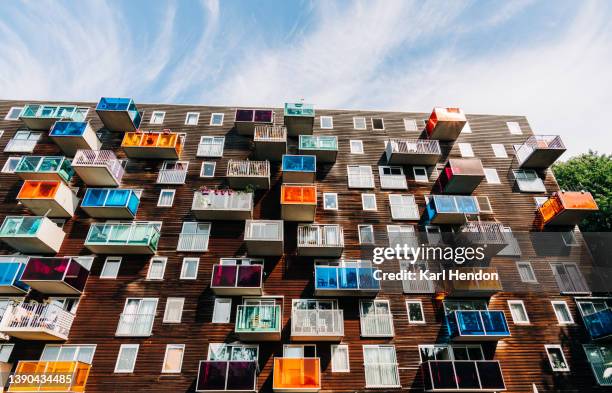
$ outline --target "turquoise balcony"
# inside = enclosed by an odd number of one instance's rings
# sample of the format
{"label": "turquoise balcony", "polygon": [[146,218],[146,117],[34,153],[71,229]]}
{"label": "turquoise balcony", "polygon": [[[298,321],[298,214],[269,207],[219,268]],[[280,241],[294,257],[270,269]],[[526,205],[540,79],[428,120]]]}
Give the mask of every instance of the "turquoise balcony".
{"label": "turquoise balcony", "polygon": [[365,262],[358,264],[349,266],[315,265],[315,296],[375,296],[380,290],[380,282],[374,278],[374,269],[370,263]]}
{"label": "turquoise balcony", "polygon": [[338,141],[336,136],[327,136],[299,135],[299,150],[300,154],[308,154],[316,156],[316,161],[323,163],[332,163],[336,161],[338,150]]}
{"label": "turquoise balcony", "polygon": [[283,183],[312,183],[315,181],[316,173],[316,157],[312,155],[283,155],[282,160]]}
{"label": "turquoise balcony", "polygon": [[486,341],[497,340],[504,337],[509,337],[510,333],[506,319],[503,311],[473,310],[464,310],[462,311],[453,311],[447,315],[447,323],[451,338],[456,341],[468,341],[472,340],[479,341]]}
{"label": "turquoise balcony", "polygon": [[53,126],[49,134],[50,137],[59,148],[66,154],[72,156],[80,149],[97,150],[101,149],[102,143],[93,129],[88,122],[78,121],[58,121]]}
{"label": "turquoise balcony", "polygon": [[156,253],[160,236],[160,224],[156,222],[131,222],[129,223],[96,223],[92,224],[86,238],[84,245],[93,253],[108,254],[142,254],[151,255]]}
{"label": "turquoise balcony", "polygon": [[476,198],[472,196],[431,195],[426,206],[427,221],[433,224],[459,224],[467,222],[466,215],[477,215],[480,211],[478,203]]}
{"label": "turquoise balcony", "polygon": [[0,240],[17,250],[24,253],[57,253],[61,247],[65,234],[57,224],[46,217],[38,216],[7,216],[0,228]]}
{"label": "turquoise balcony", "polygon": [[33,130],[43,130],[48,131],[56,121],[63,120],[74,121],[81,122],[85,120],[89,108],[85,108],[71,105],[61,106],[62,105],[30,104],[23,108],[19,116],[24,125]]}
{"label": "turquoise balcony", "polygon": [[0,294],[5,295],[23,295],[29,291],[29,286],[20,280],[27,263],[27,257],[20,258],[18,257],[2,256],[0,259]]}
{"label": "turquoise balcony", "polygon": [[313,131],[313,127],[315,115],[314,107],[312,104],[298,103],[285,103],[284,110],[284,123],[288,130],[288,134],[291,136],[295,136],[304,134],[311,135]]}
{"label": "turquoise balcony", "polygon": [[124,132],[136,131],[140,126],[142,118],[141,114],[138,110],[134,102],[131,98],[118,98],[102,97],[97,105],[96,110],[105,127],[106,128],[111,131]]}
{"label": "turquoise balcony", "polygon": [[55,180],[62,181],[66,183],[70,182],[75,172],[72,167],[70,160],[62,156],[23,156],[17,165],[15,170],[15,174],[24,180]]}
{"label": "turquoise balcony", "polygon": [[133,219],[137,212],[140,201],[140,197],[136,191],[129,189],[93,188],[88,188],[85,193],[81,207],[90,217],[97,218],[122,218]]}
{"label": "turquoise balcony", "polygon": [[587,315],[583,315],[583,320],[584,324],[592,339],[596,340],[601,339],[612,336],[612,310],[608,308],[604,310],[598,311]]}
{"label": "turquoise balcony", "polygon": [[235,331],[243,341],[279,341],[281,337],[282,311],[280,305],[239,305],[237,310],[235,327]]}
{"label": "turquoise balcony", "polygon": [[595,344],[589,344],[583,345],[586,355],[596,381],[599,386],[612,386],[612,345],[609,343],[599,345]]}

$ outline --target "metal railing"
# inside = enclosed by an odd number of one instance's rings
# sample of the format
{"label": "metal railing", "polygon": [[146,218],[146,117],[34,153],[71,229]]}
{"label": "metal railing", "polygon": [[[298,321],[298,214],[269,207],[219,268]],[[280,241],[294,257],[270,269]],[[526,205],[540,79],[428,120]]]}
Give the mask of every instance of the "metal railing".
{"label": "metal railing", "polygon": [[254,135],[254,141],[275,142],[286,142],[287,138],[287,130],[285,126],[280,126],[276,125],[272,126],[266,125],[261,126],[257,125],[259,126],[255,126]]}
{"label": "metal railing", "polygon": [[158,224],[143,222],[133,222],[124,224],[114,223],[93,223],[90,228],[89,232],[84,244],[132,245],[148,245],[156,249],[160,234]]}
{"label": "metal railing", "polygon": [[210,142],[199,142],[196,156],[211,157],[220,157],[223,155],[224,145],[225,141],[219,141],[221,142],[215,141]]}
{"label": "metal railing", "polygon": [[386,149],[388,154],[398,153],[401,154],[432,154],[440,155],[441,153],[440,145],[438,140],[416,139],[390,139],[387,143],[387,147]]}
{"label": "metal railing", "polygon": [[361,329],[361,335],[369,337],[370,336],[375,336],[392,337],[394,334],[393,318],[391,314],[383,314],[373,315],[370,314],[366,315],[361,315],[360,319]]}
{"label": "metal railing", "polygon": [[381,188],[402,189],[408,188],[407,183],[406,177],[403,175],[380,175],[380,180]]}
{"label": "metal railing", "polygon": [[516,153],[517,158],[520,164],[527,159],[534,151],[539,150],[551,150],[558,149],[565,150],[565,147],[562,141],[560,136],[556,135],[533,135],[527,139],[524,143],[517,148]]}
{"label": "metal railing", "polygon": [[121,160],[117,159],[113,151],[109,150],[78,150],[72,162],[72,167],[106,167],[111,174],[116,180],[120,180],[124,174],[124,169]]}
{"label": "metal railing", "polygon": [[590,362],[591,367],[599,385],[604,386],[612,386],[612,367],[609,363],[597,362]]}
{"label": "metal railing", "polygon": [[122,336],[145,337],[151,335],[155,314],[135,313],[121,313],[119,323],[116,332],[116,336]]}
{"label": "metal railing", "polygon": [[338,225],[300,225],[298,228],[298,233],[297,240],[298,247],[344,247],[344,241],[343,228]]}
{"label": "metal railing", "polygon": [[201,251],[203,252],[208,250],[208,246],[210,234],[209,233],[201,234],[187,234],[181,233],[178,240],[177,251]]}
{"label": "metal railing", "polygon": [[372,174],[348,174],[348,186],[354,188],[374,188],[374,178]]}
{"label": "metal railing", "polygon": [[64,310],[60,307],[54,304],[26,303],[14,303],[8,305],[0,323],[0,331],[4,332],[16,329],[23,329],[27,330],[34,329],[48,330],[61,337],[66,339],[69,334],[71,326],[74,320],[74,315]]}
{"label": "metal railing", "polygon": [[419,213],[419,209],[417,204],[409,203],[390,203],[391,214],[393,219],[398,219],[417,220],[420,218]]}
{"label": "metal railing", "polygon": [[[267,222],[255,220],[246,220],[244,239],[249,240],[278,241],[283,239],[282,231],[283,231],[282,221],[274,222]],[[259,231],[259,233],[255,233],[253,227],[260,226],[264,226],[269,227],[275,227],[273,231],[268,228],[264,231]]]}
{"label": "metal railing", "polygon": [[385,387],[400,387],[399,369],[397,363],[376,363],[374,364],[364,364],[366,383],[366,387],[370,388]]}
{"label": "metal railing", "polygon": [[4,150],[6,152],[32,152],[37,144],[39,139],[34,140],[24,139],[12,139],[8,141],[8,142]]}
{"label": "metal railing", "polygon": [[228,162],[227,173],[227,177],[270,177],[270,165],[269,161],[260,161],[238,160],[231,160]]}
{"label": "metal railing", "polygon": [[161,169],[158,174],[157,183],[160,184],[181,184],[185,183],[187,174],[187,168],[183,169]]}
{"label": "metal railing", "polygon": [[319,310],[306,310],[294,309],[292,313],[291,334],[297,336],[301,335],[314,336],[344,336],[343,310],[329,310],[325,309]]}
{"label": "metal railing", "polygon": [[230,191],[225,193],[221,192],[217,193],[214,190],[209,193],[204,193],[197,191],[194,194],[194,198],[192,204],[192,210],[244,210],[248,211],[252,209],[253,201],[253,194],[249,192],[242,192]]}

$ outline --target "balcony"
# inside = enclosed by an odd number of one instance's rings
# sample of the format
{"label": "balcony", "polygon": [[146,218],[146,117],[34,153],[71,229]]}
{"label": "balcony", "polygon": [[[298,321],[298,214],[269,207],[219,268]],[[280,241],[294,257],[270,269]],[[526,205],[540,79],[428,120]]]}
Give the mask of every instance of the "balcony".
{"label": "balcony", "polygon": [[33,213],[39,215],[45,215],[49,217],[62,217],[69,218],[74,215],[78,203],[78,199],[72,189],[63,182],[59,181],[50,181],[26,180],[23,184],[18,194],[16,199],[26,207]]}
{"label": "balcony", "polygon": [[343,228],[339,225],[329,224],[331,225],[319,224],[315,224],[311,225],[308,224],[304,225],[299,225],[297,231],[297,252],[299,256],[334,257],[341,257],[344,247],[344,239]]}
{"label": "balcony", "polygon": [[75,172],[72,167],[70,160],[65,157],[59,156],[23,156],[18,163],[15,170],[15,174],[24,180],[53,180],[62,181],[69,184]]}
{"label": "balcony", "polygon": [[281,216],[283,220],[290,221],[310,221],[310,222],[314,221],[316,215],[317,199],[317,190],[315,185],[305,185],[283,184],[281,187]]}
{"label": "balcony", "polygon": [[317,392],[321,389],[320,362],[320,358],[298,358],[274,357],[273,385],[273,390],[275,393],[284,392]]}
{"label": "balcony", "polygon": [[537,174],[534,170],[513,170],[513,174],[515,179],[515,183],[518,188],[521,192],[533,192],[535,193],[546,192],[545,186],[541,178]]}
{"label": "balcony", "polygon": [[313,129],[315,114],[314,106],[312,104],[298,103],[285,103],[284,110],[284,123],[287,127],[290,136],[296,136],[304,134],[309,135],[313,134]]}
{"label": "balcony", "polygon": [[599,386],[612,386],[612,366],[610,356],[612,352],[612,346],[609,344],[594,345],[596,344],[585,344],[583,347],[595,378]]}
{"label": "balcony", "polygon": [[327,136],[299,135],[299,153],[302,154],[315,155],[317,162],[324,163],[332,163],[336,162],[338,151],[338,143],[337,136]]}
{"label": "balcony", "polygon": [[503,311],[475,310],[458,310],[452,312],[447,315],[447,321],[450,335],[453,340],[458,341],[492,341],[511,336]]}
{"label": "balcony", "polygon": [[282,311],[280,305],[239,305],[237,308],[235,331],[238,335],[240,340],[245,341],[280,341],[281,337],[282,323]]}
{"label": "balcony", "polygon": [[178,159],[183,149],[186,133],[176,133],[169,130],[165,130],[161,132],[126,132],[123,139],[121,146],[129,158],[174,159]]}
{"label": "balcony", "polygon": [[291,339],[294,341],[341,341],[344,335],[344,323],[343,310],[335,309],[296,309],[295,304],[292,311],[291,324]]}
{"label": "balcony", "polygon": [[315,296],[375,296],[380,290],[380,282],[374,278],[374,269],[370,263],[365,262],[355,266],[315,265]]}
{"label": "balcony", "polygon": [[49,258],[31,257],[28,262],[21,278],[21,280],[32,288],[43,294],[54,295],[80,295],[83,291],[89,275],[89,270],[84,267],[74,258],[67,257],[55,258]]}
{"label": "balcony", "polygon": [[164,161],[159,171],[158,177],[156,182],[159,184],[174,184],[179,185],[185,183],[188,172],[188,161]]}
{"label": "balcony", "polygon": [[589,314],[584,313],[580,307],[583,321],[586,329],[593,340],[597,340],[606,339],[612,337],[612,309],[608,308],[599,311],[595,311]]}
{"label": "balcony", "polygon": [[254,130],[256,125],[273,125],[274,121],[274,111],[267,109],[237,109],[235,113],[235,127],[240,135],[254,135]]}
{"label": "balcony", "polygon": [[96,107],[96,112],[106,128],[111,131],[120,132],[127,132],[136,131],[140,126],[142,118],[134,102],[131,98],[118,98],[102,97]]}
{"label": "balcony", "polygon": [[244,361],[238,360],[227,361],[223,360],[206,360],[200,362],[198,368],[198,375],[195,390],[197,392],[255,392],[257,385],[256,381],[258,366],[256,361],[252,360],[248,360]]}
{"label": "balcony", "polygon": [[533,135],[526,140],[522,145],[515,146],[515,154],[520,168],[548,168],[564,153],[566,149],[560,137],[553,135]]}
{"label": "balcony", "polygon": [[507,390],[505,384],[501,368],[499,362],[494,360],[437,360],[433,361],[428,361],[421,364],[421,369],[424,380],[425,392],[495,392]]}
{"label": "balcony", "polygon": [[246,220],[244,238],[249,255],[264,256],[279,256],[283,254],[284,247],[283,238],[283,220]]}
{"label": "balcony", "polygon": [[423,139],[390,139],[387,143],[385,151],[388,164],[399,165],[420,165],[431,166],[437,163],[441,156],[441,148],[438,140],[434,139],[427,140]]}
{"label": "balcony", "polygon": [[541,220],[543,225],[576,225],[582,221],[588,214],[599,210],[596,202],[590,193],[582,191],[580,192],[561,191],[555,193],[545,202],[538,208],[538,215]]}
{"label": "balcony", "polygon": [[447,282],[447,288],[448,296],[457,297],[489,297],[498,292],[504,290],[496,268],[492,267],[461,267],[453,269],[463,277],[448,277]]}
{"label": "balcony", "polygon": [[133,222],[129,223],[93,223],[90,228],[84,244],[91,252],[103,254],[139,254],[154,255],[157,249],[160,236],[160,224],[149,222]]}
{"label": "balcony", "polygon": [[227,176],[231,188],[238,189],[243,189],[250,185],[258,189],[270,189],[270,165],[269,161],[230,160],[229,159],[227,170]]}
{"label": "balcony", "polygon": [[40,104],[27,104],[22,110],[19,117],[20,119],[26,127],[32,130],[49,131],[55,122],[62,120],[80,122],[84,121],[88,111],[88,108],[80,108],[76,106],[68,105],[64,106]]}
{"label": "balcony", "polygon": [[[92,365],[78,361],[19,361],[15,371],[15,377],[9,387],[7,392],[54,392],[81,393],[85,391],[88,378]],[[66,376],[65,380],[51,383],[29,383],[27,378],[38,375],[47,377],[60,376]]]}
{"label": "balcony", "polygon": [[479,159],[474,158],[472,159],[450,159],[443,169],[434,185],[433,189],[440,193],[451,194],[470,194],[475,190],[485,177],[483,165]]}
{"label": "balcony", "polygon": [[123,162],[117,158],[112,150],[78,150],[72,162],[72,166],[83,182],[88,186],[118,186],[121,182],[124,173]]}
{"label": "balcony", "polygon": [[429,118],[426,123],[426,129],[429,139],[435,139],[443,141],[452,141],[456,140],[467,122],[467,120],[463,112],[460,108],[446,108],[436,107],[433,110]]}
{"label": "balcony", "polygon": [[58,225],[47,217],[37,216],[6,216],[0,230],[0,240],[17,250],[23,253],[30,253],[34,254],[39,253],[57,253],[61,246],[66,235]]}
{"label": "balcony", "polygon": [[83,149],[88,150],[98,150],[102,148],[102,143],[99,139],[98,136],[88,122],[76,121],[58,121],[53,126],[49,134],[50,137],[63,153],[73,157],[77,150]]}
{"label": "balcony", "polygon": [[259,264],[247,265],[234,265],[214,264],[211,281],[211,290],[217,295],[228,295],[232,296],[253,295],[262,295],[263,291],[263,265]]}
{"label": "balcony", "polygon": [[0,294],[5,295],[25,295],[29,290],[29,286],[20,280],[26,265],[28,257],[20,257],[0,256]]}
{"label": "balcony", "polygon": [[74,315],[58,306],[54,304],[36,303],[27,303],[19,302],[17,303],[9,303],[0,322],[0,332],[8,335],[12,337],[24,340],[45,341],[64,341],[68,339],[69,332],[74,319]]}
{"label": "balcony", "polygon": [[470,221],[461,226],[456,234],[457,241],[458,245],[474,247],[483,247],[485,256],[490,257],[497,255],[503,249],[509,245],[509,236],[503,225],[497,222],[475,221]]}
{"label": "balcony", "polygon": [[282,177],[283,183],[314,183],[316,176],[316,157],[309,155],[284,155],[282,159]]}
{"label": "balcony", "polygon": [[253,193],[247,192],[228,190],[210,190],[207,189],[194,192],[194,196],[191,209],[197,219],[225,220],[246,220],[252,218],[253,204]]}
{"label": "balcony", "polygon": [[433,224],[461,224],[467,221],[466,215],[478,215],[480,211],[476,197],[470,196],[430,195],[426,208],[427,220]]}
{"label": "balcony", "polygon": [[280,161],[287,152],[287,128],[284,126],[274,126],[269,125],[265,126],[255,126],[254,136],[255,152],[257,158],[261,160]]}
{"label": "balcony", "polygon": [[81,209],[87,213],[90,217],[95,218],[133,219],[137,212],[140,202],[140,198],[136,190],[126,189],[96,188],[88,188],[81,204]]}

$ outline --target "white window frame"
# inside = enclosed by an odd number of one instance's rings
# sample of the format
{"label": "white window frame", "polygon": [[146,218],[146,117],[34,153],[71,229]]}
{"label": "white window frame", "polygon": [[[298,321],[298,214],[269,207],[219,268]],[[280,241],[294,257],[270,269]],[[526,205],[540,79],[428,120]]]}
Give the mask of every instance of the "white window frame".
{"label": "white window frame", "polygon": [[20,156],[9,156],[6,161],[1,171],[3,173],[13,173],[15,172],[14,168],[13,170],[9,170],[11,161],[16,161],[15,168],[16,170],[17,165],[20,161],[22,157]]}
{"label": "white window frame", "polygon": [[[384,118],[380,117],[372,117],[370,120],[371,126],[373,131],[384,131],[385,129]],[[374,124],[374,120],[378,120],[379,118],[382,124],[382,128],[375,128]]]}
{"label": "white window frame", "polygon": [[11,355],[14,348],[14,343],[4,343],[0,344],[0,362],[7,363],[8,363]]}
{"label": "white window frame", "polygon": [[[338,194],[336,193],[323,193],[323,206],[324,210],[326,210],[337,211],[339,207],[338,198]],[[329,196],[333,196],[333,197],[335,200],[335,207],[328,207],[327,203],[326,203],[328,195]]]}
{"label": "white window frame", "polygon": [[[18,129],[15,133],[11,139],[7,143],[4,149],[4,152],[23,153],[32,153],[40,140],[42,133],[34,131],[27,129]],[[18,148],[12,145],[14,141],[21,141],[34,142],[31,148]],[[16,139],[17,135],[22,135],[27,134],[26,139],[22,138]],[[28,146],[29,144],[25,145]]]}
{"label": "white window frame", "polygon": [[[139,344],[121,344],[119,351],[117,355],[116,362],[114,370],[114,373],[134,373],[135,365],[137,360],[139,349]],[[125,349],[133,349],[134,347],[136,351],[130,368],[122,369],[119,368],[120,360]]]}
{"label": "white window frame", "polygon": [[[569,364],[565,356],[563,349],[561,345],[555,344],[547,344],[545,345],[544,345],[547,356],[549,363],[550,366],[553,372],[568,372],[570,371]],[[565,363],[566,367],[562,368],[557,368],[553,365],[549,350],[550,349],[558,349],[560,352],[564,363]]]}
{"label": "white window frame", "polygon": [[[105,258],[105,260],[104,264],[100,273],[99,279],[117,279],[119,271],[121,267],[122,259],[122,257],[118,256],[109,256]],[[104,275],[106,269],[109,262],[112,263],[117,263],[118,266],[114,275]]]}
{"label": "white window frame", "polygon": [[[15,106],[14,106],[10,108],[6,115],[5,114],[4,120],[11,121],[17,121],[19,120],[19,116],[21,112],[23,109],[23,107]],[[15,109],[17,111],[17,115],[16,117],[12,117],[11,114]]]}
{"label": "white window frame", "polygon": [[463,128],[462,127],[461,133],[472,133],[472,131],[470,123],[466,121]]}
{"label": "white window frame", "polygon": [[[200,260],[200,258],[196,257],[184,257],[182,261],[181,267],[180,278],[182,280],[196,280],[198,275],[199,266]],[[190,261],[195,261],[196,267],[195,271],[196,273],[194,277],[190,277],[185,275],[186,273],[186,266],[188,265],[185,263]]]}
{"label": "white window frame", "polygon": [[[182,365],[185,353],[185,345],[183,344],[167,344],[166,347],[161,373],[166,374],[177,374],[181,373],[182,369]],[[181,354],[180,361],[178,365],[178,369],[170,370],[166,370],[165,367],[168,355],[170,349],[179,349],[181,350]]]}
{"label": "white window frame", "polygon": [[[165,273],[165,271],[167,263],[167,257],[166,257],[155,256],[150,259],[146,280],[153,281],[163,281]],[[162,264],[161,277],[151,277],[152,268],[154,263],[155,262],[161,262]]]}
{"label": "white window frame", "polygon": [[[377,207],[376,194],[372,193],[362,193],[361,195],[362,209],[364,211],[377,211]],[[366,200],[368,199],[373,202],[373,206],[371,207],[366,208]]]}
{"label": "white window frame", "polygon": [[[176,190],[174,189],[161,189],[159,195],[157,205],[157,207],[172,207],[173,205],[174,200],[176,192]],[[162,197],[164,193],[171,193],[172,196],[171,196],[169,204],[162,204]]]}
{"label": "white window frame", "polygon": [[[197,126],[199,122],[200,113],[198,112],[187,112],[185,119],[185,125],[192,126]],[[189,123],[189,120],[190,116],[194,116],[195,114],[195,123]]]}
{"label": "white window frame", "polygon": [[[398,385],[374,385],[368,384],[367,377],[366,378],[366,388],[397,388],[401,387],[400,383],[399,370],[399,366],[397,360],[397,353],[395,349],[395,345],[389,344],[368,344],[366,345],[362,345],[362,350],[364,362],[364,370],[367,365],[366,362],[366,348],[375,347],[379,349],[382,347],[389,347],[393,348],[393,355],[394,353],[396,371],[397,373],[396,378],[398,382]],[[379,362],[374,364],[380,364]]]}
{"label": "white window frame", "polygon": [[[212,225],[210,222],[190,221],[183,221],[177,247],[177,251],[190,252],[207,252],[209,246],[212,229]],[[185,242],[188,244],[183,244],[183,236],[190,236],[192,235],[206,235],[206,241],[203,248],[198,248],[200,242],[196,238],[192,238],[192,240]],[[185,231],[190,227],[195,229],[195,231]],[[191,247],[184,247],[189,246]]]}
{"label": "white window frame", "polygon": [[[416,202],[416,197],[412,194],[388,194],[388,198],[391,215],[393,220],[419,220],[419,210],[418,205]],[[414,209],[415,216],[405,216],[401,215],[407,207],[415,208]],[[402,203],[398,204],[392,202],[398,199],[403,202],[407,200],[412,203]],[[396,207],[396,209],[393,208]]]}
{"label": "white window frame", "polygon": [[[362,155],[364,154],[364,150],[363,141],[361,140],[350,140],[349,143],[350,149],[350,153],[353,154],[357,154]],[[354,146],[355,143],[355,148]]]}
{"label": "white window frame", "polygon": [[[224,120],[224,113],[214,112],[210,114],[211,115],[209,123],[210,126],[216,126],[218,127],[223,126]],[[221,122],[218,124],[214,123],[213,120],[216,116],[220,116],[221,118]]]}
{"label": "white window frame", "polygon": [[[358,130],[367,130],[367,122],[366,117],[353,117],[353,129]],[[360,127],[358,127],[358,121],[362,122],[362,126]]]}
{"label": "white window frame", "polygon": [[[358,227],[358,232],[359,244],[362,245],[371,245],[375,244],[375,239],[373,225],[367,224],[359,224]],[[371,231],[372,237],[372,242],[370,243],[366,243],[362,242],[362,238],[361,231],[362,228],[366,228],[369,227]]]}
{"label": "white window frame", "polygon": [[491,147],[494,154],[495,158],[508,158],[508,155],[505,146],[502,144],[491,144]]}
{"label": "white window frame", "polygon": [[[46,344],[40,357],[40,361],[80,361],[87,364],[92,364],[97,346],[96,344]],[[48,352],[52,348],[58,348],[57,353],[53,354],[55,356],[49,356]],[[83,350],[89,350],[89,356],[85,360],[82,355]],[[71,357],[65,356],[61,356],[66,354],[71,355]],[[61,352],[67,349],[67,353]]]}
{"label": "white window frame", "polygon": [[484,170],[485,177],[488,184],[501,184],[501,181],[498,174],[496,169],[494,168],[483,168]]}
{"label": "white window frame", "polygon": [[418,132],[419,130],[418,124],[416,119],[403,118],[403,122],[405,131],[410,132]]}
{"label": "white window frame", "polygon": [[[166,112],[164,111],[152,111],[150,118],[149,124],[157,125],[161,125],[164,123]],[[156,120],[158,116],[161,116],[161,120]]]}
{"label": "white window frame", "polygon": [[[320,116],[320,128],[323,129],[333,129],[333,117],[331,116]],[[329,120],[330,124],[330,126],[328,127],[324,126],[324,119],[327,120]]]}
{"label": "white window frame", "polygon": [[[407,299],[405,302],[406,306],[407,316],[409,324],[422,324],[420,325],[426,324],[425,315],[423,308],[422,300],[418,299]],[[409,304],[418,304],[421,311],[421,314],[423,318],[422,320],[411,320],[410,313]]]}
{"label": "white window frame", "polygon": [[459,150],[462,157],[467,158],[475,157],[473,149],[471,143],[464,142],[462,143],[458,143]]}
{"label": "white window frame", "polygon": [[[516,264],[517,270],[522,283],[537,284],[538,282],[536,274],[535,276],[535,271],[530,261],[517,261]],[[534,280],[528,279],[521,274],[521,270],[518,265],[524,265],[528,266],[530,270]]]}
{"label": "white window frame", "polygon": [[[529,325],[530,323],[529,317],[523,300],[508,300],[507,302],[511,315],[514,324],[517,325]],[[520,320],[519,315],[515,314],[514,310],[511,305],[520,305],[525,315],[526,320]]]}
{"label": "white window frame", "polygon": [[[574,230],[572,229],[573,230],[565,231],[561,232],[561,236],[566,247],[575,247],[580,246],[580,243],[577,238]],[[570,239],[567,238],[570,237]]]}
{"label": "white window frame", "polygon": [[[181,297],[169,297],[166,299],[166,303],[162,323],[167,323],[180,324],[182,321],[182,314],[184,308],[185,298]],[[171,319],[169,314],[171,313],[171,309],[172,305],[178,307],[178,319]]]}
{"label": "white window frame", "polygon": [[[349,346],[346,344],[337,344],[335,345],[331,345],[331,355],[332,373],[350,373],[350,355]],[[336,352],[340,347],[345,355],[346,362],[347,368],[345,369],[341,369],[337,368],[337,366],[334,361],[334,356]]]}
{"label": "white window frame", "polygon": [[[554,312],[554,313],[560,326],[571,325],[575,323],[569,307],[566,301],[560,300],[554,300],[550,302]],[[569,320],[562,320],[561,315],[561,314],[557,312],[557,310],[555,306],[561,306],[565,308],[569,317]]]}
{"label": "white window frame", "polygon": [[[215,297],[214,302],[213,308],[213,312],[211,318],[211,323],[226,324],[230,323],[231,321],[232,298],[228,297]],[[229,304],[229,308],[227,314],[227,318],[222,320],[218,320],[219,315],[215,315],[217,314],[218,306],[219,303],[224,303]],[[217,318],[214,317],[217,316]]]}
{"label": "white window frame", "polygon": [[[203,178],[211,178],[215,177],[216,166],[216,162],[214,161],[203,161],[201,165],[200,173],[200,177]],[[204,169],[206,165],[212,165],[213,170],[212,171],[212,175],[205,175]]]}
{"label": "white window frame", "polygon": [[[115,336],[120,337],[147,337],[151,336],[153,327],[155,322],[155,318],[157,314],[157,307],[159,303],[159,298],[147,297],[129,297],[125,299],[124,306],[121,315],[125,314],[130,300],[134,300],[138,302],[137,311],[140,311],[144,301],[154,301],[155,306],[154,306],[152,314],[151,323],[147,332],[147,334],[136,334],[129,332],[126,334],[119,334],[119,328],[121,325],[121,318],[116,331]],[[145,315],[137,312],[136,314]],[[132,322],[132,327],[134,324]]]}
{"label": "white window frame", "polygon": [[4,134],[5,130],[0,130],[0,140]]}
{"label": "white window frame", "polygon": [[[204,135],[200,137],[200,138],[196,152],[196,157],[203,157],[222,158],[224,153],[225,140],[225,136],[218,136]],[[210,143],[210,145],[219,145],[221,146],[220,151],[218,154],[199,154],[200,145],[202,145],[204,140],[206,140],[209,139],[213,142],[215,142],[222,139],[222,143],[219,144],[215,143]]]}
{"label": "white window frame", "polygon": [[506,122],[506,125],[510,133],[510,134],[517,135],[522,135],[523,133],[519,123],[514,121],[512,122]]}
{"label": "white window frame", "polygon": [[[370,189],[375,188],[374,177],[371,166],[367,165],[347,165],[348,188],[353,188]],[[352,168],[360,173],[352,175],[358,176],[357,184],[355,184],[355,181],[351,182],[351,168]],[[365,177],[368,177],[368,184],[363,185]],[[361,173],[365,170],[366,167],[368,173]]]}
{"label": "white window frame", "polygon": [[[415,182],[424,183],[428,183],[429,181],[429,175],[427,171],[427,167],[425,166],[414,166],[412,167],[413,177],[415,181]],[[425,173],[425,175],[417,175],[416,170],[418,169],[422,169]]]}

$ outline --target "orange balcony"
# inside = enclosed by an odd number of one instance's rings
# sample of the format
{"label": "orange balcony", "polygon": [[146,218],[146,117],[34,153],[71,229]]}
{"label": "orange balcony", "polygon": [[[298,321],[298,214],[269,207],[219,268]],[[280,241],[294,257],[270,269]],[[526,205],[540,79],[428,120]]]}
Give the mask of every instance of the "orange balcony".
{"label": "orange balcony", "polygon": [[561,191],[555,193],[545,202],[538,208],[538,213],[542,221],[542,225],[576,225],[589,213],[599,210],[596,202],[589,192],[567,192]]}
{"label": "orange balcony", "polygon": [[321,389],[320,372],[320,358],[274,358],[273,387],[274,392],[317,392]]}
{"label": "orange balcony", "polygon": [[316,213],[317,195],[316,186],[312,185],[295,185],[283,184],[281,188],[281,216],[283,220],[292,221],[310,221],[310,222],[314,221]]}
{"label": "orange balcony", "polygon": [[35,214],[40,215],[46,215],[49,217],[64,217],[68,218],[73,216],[78,203],[78,199],[70,187],[60,181],[25,180],[17,197],[20,202]]}
{"label": "orange balcony", "polygon": [[467,121],[463,111],[459,108],[444,108],[436,107],[433,110],[429,118],[426,123],[426,130],[429,138],[445,141],[453,141],[457,139]]}
{"label": "orange balcony", "polygon": [[165,130],[161,132],[129,132],[125,133],[122,143],[122,147],[129,158],[148,158],[171,159],[177,159],[179,158],[183,148],[185,137],[185,133],[176,133],[169,130]]}
{"label": "orange balcony", "polygon": [[[84,392],[91,367],[90,364],[77,361],[20,361],[17,366],[15,372],[15,377],[9,387],[8,392],[69,392],[71,393]],[[44,378],[49,379],[44,383],[40,383]],[[32,378],[29,376],[39,376],[42,378]],[[24,378],[17,378],[22,375]]]}

